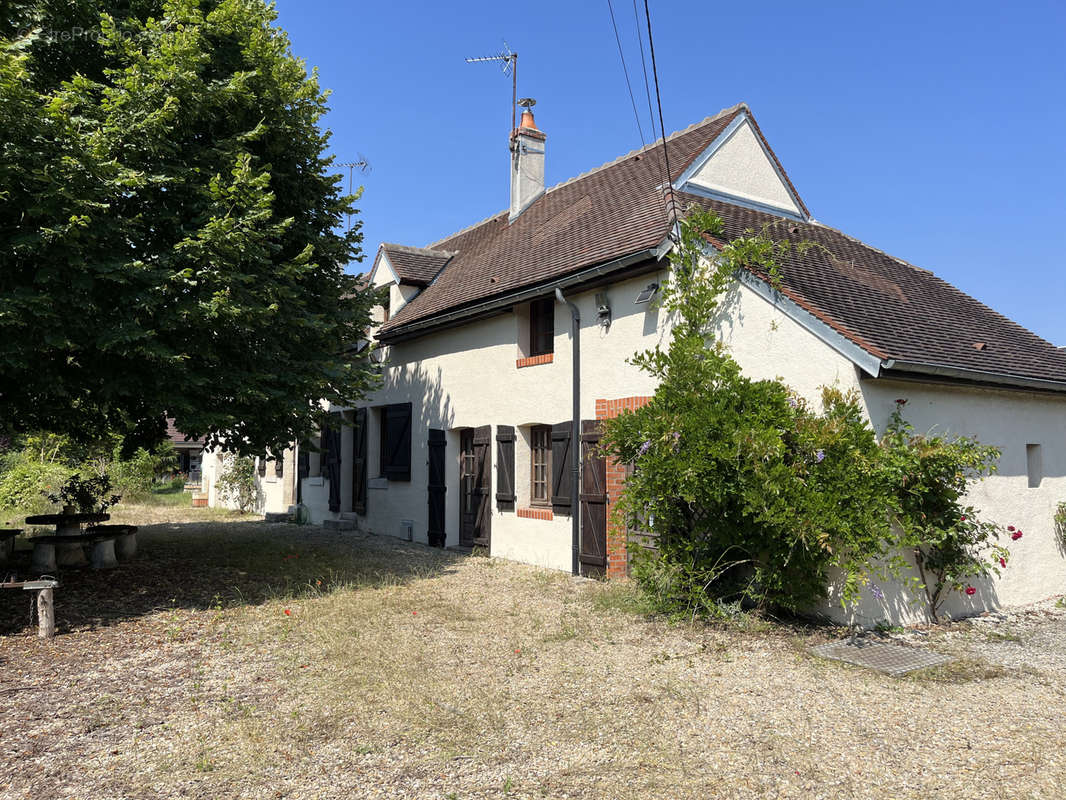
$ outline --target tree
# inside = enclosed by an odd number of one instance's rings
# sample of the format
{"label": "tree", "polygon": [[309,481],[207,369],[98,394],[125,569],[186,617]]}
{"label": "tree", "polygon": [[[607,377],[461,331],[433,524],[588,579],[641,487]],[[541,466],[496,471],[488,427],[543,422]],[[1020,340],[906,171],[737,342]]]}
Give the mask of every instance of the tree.
{"label": "tree", "polygon": [[0,425],[9,431],[45,429],[89,439],[104,430],[120,430],[131,448],[161,438],[167,413],[184,432],[241,453],[280,452],[286,443],[308,437],[321,418],[323,400],[349,405],[374,385],[377,376],[366,351],[354,347],[365,335],[377,294],[343,271],[350,259],[361,259],[359,226],[337,233],[355,198],[341,195],[341,176],[329,174],[328,133],[319,128],[328,97],[292,53],[270,7],[260,0],[184,0],[107,2],[79,1],[71,3],[13,3],[0,31],[10,37],[32,25],[31,34],[0,41],[0,345]]}

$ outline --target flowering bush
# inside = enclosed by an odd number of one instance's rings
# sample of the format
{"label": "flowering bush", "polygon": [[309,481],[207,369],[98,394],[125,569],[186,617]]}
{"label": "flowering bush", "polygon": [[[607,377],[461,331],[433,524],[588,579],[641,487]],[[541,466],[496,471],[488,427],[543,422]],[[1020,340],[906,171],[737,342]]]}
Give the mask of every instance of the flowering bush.
{"label": "flowering bush", "polygon": [[[913,553],[919,575],[918,588],[924,595],[931,618],[936,619],[948,591],[962,591],[971,596],[977,592],[968,581],[995,573],[1007,564],[1010,552],[997,541],[1003,530],[996,523],[980,519],[975,508],[965,504],[964,496],[971,481],[992,473],[1000,453],[996,448],[983,446],[973,438],[917,434],[901,415],[906,400],[898,399],[882,441],[882,463],[886,483],[892,487],[890,512],[899,532],[898,544]],[[1013,541],[1021,538],[1022,532],[1009,525]]]}
{"label": "flowering bush", "polygon": [[256,468],[254,459],[229,453],[224,456],[222,468],[217,480],[217,491],[222,501],[234,503],[242,514],[253,508],[258,498],[258,491],[256,483]]}
{"label": "flowering bush", "polygon": [[1058,504],[1054,518],[1054,523],[1056,532],[1059,538],[1060,547],[1066,551],[1066,502],[1062,502]]}

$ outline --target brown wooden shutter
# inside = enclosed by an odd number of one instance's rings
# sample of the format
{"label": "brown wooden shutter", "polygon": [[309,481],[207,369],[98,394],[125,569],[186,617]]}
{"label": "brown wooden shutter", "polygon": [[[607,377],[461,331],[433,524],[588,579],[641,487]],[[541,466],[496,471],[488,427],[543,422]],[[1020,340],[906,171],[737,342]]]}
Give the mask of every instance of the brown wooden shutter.
{"label": "brown wooden shutter", "polygon": [[361,514],[366,514],[367,508],[367,492],[368,480],[367,457],[367,408],[359,408],[354,413],[353,436],[353,499],[352,503],[354,512]]}
{"label": "brown wooden shutter", "polygon": [[428,478],[427,487],[429,516],[428,521],[428,545],[443,548],[446,543],[445,521],[446,513],[445,501],[446,497],[446,434],[444,430],[428,429]]}
{"label": "brown wooden shutter", "polygon": [[515,430],[513,426],[498,425],[496,437],[497,447],[497,476],[496,499],[500,511],[514,511],[516,498],[514,477],[515,473]]}
{"label": "brown wooden shutter", "polygon": [[491,547],[491,445],[492,441],[491,426],[486,425],[474,429],[473,444],[475,463],[475,484],[474,493],[477,504],[474,541],[476,546]]}
{"label": "brown wooden shutter", "polygon": [[310,442],[304,442],[299,448],[297,469],[298,477],[301,480],[309,477],[310,473],[310,453],[309,449],[311,446]]}
{"label": "brown wooden shutter", "polygon": [[572,422],[567,421],[553,425],[551,437],[552,459],[551,463],[552,475],[552,484],[551,501],[554,513],[571,514],[572,477],[571,448],[571,438]]}
{"label": "brown wooden shutter", "polygon": [[601,427],[598,421],[582,420],[581,445],[582,458],[580,500],[581,523],[580,560],[581,575],[600,577],[605,574],[607,564],[606,541],[607,504],[606,483],[606,457],[598,448],[602,436]]}
{"label": "brown wooden shutter", "polygon": [[384,420],[385,432],[384,443],[386,455],[383,465],[383,473],[389,480],[400,481],[411,481],[411,447],[412,403],[388,405],[384,409]]}
{"label": "brown wooden shutter", "polygon": [[323,452],[322,456],[325,464],[325,476],[329,482],[329,496],[328,505],[331,512],[339,512],[341,505],[341,461],[342,463],[340,420],[338,414],[336,420],[331,420],[330,426],[322,430]]}

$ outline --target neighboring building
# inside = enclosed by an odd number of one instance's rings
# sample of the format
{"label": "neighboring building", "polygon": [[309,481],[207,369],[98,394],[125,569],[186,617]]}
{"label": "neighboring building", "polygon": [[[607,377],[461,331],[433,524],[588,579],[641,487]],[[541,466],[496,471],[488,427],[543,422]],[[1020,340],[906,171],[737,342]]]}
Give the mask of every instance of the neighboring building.
{"label": "neighboring building", "polygon": [[[580,384],[583,451],[592,452],[598,421],[643,403],[656,386],[626,359],[670,332],[653,296],[668,275],[670,190],[681,209],[695,203],[720,215],[730,239],[751,228],[775,238],[820,245],[785,258],[777,291],[756,274],[742,273],[721,320],[719,335],[750,377],[780,378],[814,403],[827,383],[859,391],[874,427],[882,430],[898,396],[908,398],[907,417],[917,428],[971,435],[1003,449],[998,474],[975,487],[972,499],[989,517],[1025,529],[1003,577],[945,609],[952,613],[1037,600],[1065,590],[1066,566],[1051,524],[1055,503],[1066,498],[1066,354],[936,277],[814,220],[745,105],[737,105],[668,138],[669,177],[659,142],[547,190],[543,184],[546,139],[527,110],[511,139],[511,208],[426,248],[384,244],[377,253],[369,281],[392,289],[376,335],[387,363],[384,386],[357,409],[337,409],[337,432],[327,435],[328,458],[310,454],[301,496],[314,521],[347,519],[370,531],[437,545],[485,547],[494,555],[563,570],[572,569],[571,513],[580,508],[583,527],[580,556],[582,572],[621,575],[627,570],[626,533],[608,526],[609,512],[626,470],[593,458],[585,464],[580,492],[570,484],[569,458],[572,359],[571,314],[554,296],[559,289],[580,311]],[[898,592],[881,604],[871,602],[857,611],[859,621],[911,617]]]}
{"label": "neighboring building", "polygon": [[184,475],[187,490],[197,491],[201,484],[201,473],[204,444],[202,439],[189,437],[176,429],[174,418],[167,418],[167,437],[175,449],[177,456],[177,471]]}

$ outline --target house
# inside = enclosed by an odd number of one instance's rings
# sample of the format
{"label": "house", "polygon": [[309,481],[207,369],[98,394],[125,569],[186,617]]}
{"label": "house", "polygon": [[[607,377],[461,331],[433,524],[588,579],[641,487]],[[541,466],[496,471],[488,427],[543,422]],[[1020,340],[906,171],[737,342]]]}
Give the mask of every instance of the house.
{"label": "house", "polygon": [[194,437],[188,437],[177,429],[173,418],[167,418],[167,438],[176,451],[177,461],[177,471],[185,476],[186,490],[198,490],[201,483],[201,468],[204,443],[202,439]]}
{"label": "house", "polygon": [[[792,251],[781,265],[780,283],[774,288],[754,274],[741,273],[718,332],[746,373],[756,378],[780,378],[814,403],[823,384],[858,390],[873,426],[882,431],[897,398],[907,398],[907,418],[918,428],[972,435],[1003,450],[998,473],[974,487],[972,499],[990,518],[1024,528],[1027,537],[1011,543],[1011,566],[1001,578],[944,610],[957,614],[997,605],[1026,603],[1064,591],[1066,564],[1052,527],[1053,508],[1066,497],[1066,354],[925,270],[879,251],[814,219],[746,106],[741,104],[552,188],[543,186],[547,139],[528,109],[511,137],[511,201],[508,209],[427,247],[382,244],[369,279],[391,292],[375,333],[386,365],[384,386],[357,408],[337,408],[335,429],[326,433],[327,458],[311,453],[300,495],[313,520],[448,547],[483,547],[493,555],[563,570],[618,576],[627,572],[626,532],[610,525],[609,509],[625,478],[625,466],[586,457],[577,488],[568,465],[575,437],[586,456],[594,452],[598,421],[643,404],[656,386],[626,359],[669,332],[653,298],[668,276],[672,204],[707,208],[723,218],[727,239],[751,229],[817,247]],[[897,594],[854,610],[858,621],[907,618],[912,614]],[[579,313],[579,431],[573,428],[572,387],[575,353],[568,302]],[[572,520],[580,513],[581,537],[575,548]]]}

